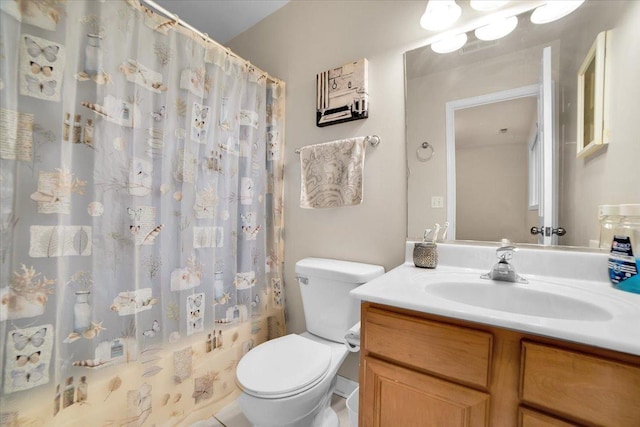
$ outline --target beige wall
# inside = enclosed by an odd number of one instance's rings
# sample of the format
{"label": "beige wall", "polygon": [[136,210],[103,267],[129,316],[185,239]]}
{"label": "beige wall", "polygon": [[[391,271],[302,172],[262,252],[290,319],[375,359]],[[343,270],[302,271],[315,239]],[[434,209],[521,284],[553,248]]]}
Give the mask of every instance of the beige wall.
{"label": "beige wall", "polygon": [[586,246],[588,242],[599,238],[598,205],[605,204],[640,203],[640,141],[639,132],[640,104],[639,100],[640,88],[640,35],[637,28],[640,17],[640,2],[632,1],[626,4],[627,9],[618,23],[594,29],[592,33],[575,35],[584,56],[596,37],[592,34],[603,29],[614,28],[612,48],[609,52],[612,76],[611,81],[611,143],[605,149],[585,159],[576,159],[576,112],[574,103],[576,74],[580,63],[573,64],[572,72],[567,76],[561,76],[561,86],[566,104],[561,107],[561,121],[567,125],[564,131],[560,129],[561,152],[562,156],[561,175],[566,179],[561,183],[559,225],[571,224],[571,228],[562,244]]}
{"label": "beige wall", "polygon": [[[406,185],[404,83],[403,54],[409,43],[427,36],[417,23],[425,7],[424,2],[407,1],[293,1],[229,43],[232,50],[287,83],[285,197],[285,273],[289,332],[305,331],[304,315],[294,271],[295,261],[308,256],[334,258],[382,265],[388,270],[402,263],[406,233]],[[364,183],[364,201],[362,206],[321,210],[304,210],[299,207],[300,165],[295,149],[304,145],[367,134],[378,134],[381,139],[380,146],[367,150]],[[315,78],[317,73],[365,56],[369,62],[370,111],[368,119],[321,128],[315,127]],[[357,355],[351,355],[343,366],[341,374],[357,380]]]}
{"label": "beige wall", "polygon": [[[538,65],[530,63],[532,55],[517,56],[512,60],[518,61],[518,76],[512,80],[500,73],[507,67],[497,62],[488,73],[472,73],[468,70],[458,70],[439,82],[422,79],[408,95],[407,109],[417,111],[411,105],[431,99],[439,100],[441,107],[433,108],[423,116],[409,116],[407,126],[412,127],[407,138],[409,158],[405,157],[405,118],[403,52],[421,45],[428,34],[418,26],[426,1],[335,1],[293,0],[292,2],[229,43],[232,49],[255,64],[287,82],[287,106],[285,192],[285,279],[287,284],[288,326],[291,332],[302,332],[305,325],[298,287],[295,281],[294,265],[297,260],[309,256],[336,258],[378,264],[390,269],[402,262],[405,236],[420,236],[427,225],[445,221],[445,209],[433,210],[427,205],[412,204],[407,212],[407,160],[409,168],[409,193],[428,195],[419,200],[430,200],[431,195],[446,195],[446,163],[444,133],[444,102],[477,95],[477,80],[491,73],[500,75],[502,80],[486,93],[538,82]],[[298,157],[293,150],[304,145],[365,134],[378,134],[382,141],[378,149],[368,149],[365,172],[365,202],[359,207],[313,211],[299,208],[300,179]],[[630,187],[629,182],[639,182],[640,145],[637,141],[636,119],[640,116],[640,103],[624,104],[614,100],[613,111],[618,129],[615,141],[606,153],[584,162],[574,180],[589,185],[571,193],[576,200],[589,199],[590,208],[584,210],[590,222],[584,229],[595,230],[593,210],[597,204],[631,202],[633,189],[638,200],[637,185]],[[315,127],[315,77],[317,73],[362,57],[368,58],[371,107],[369,119],[321,128]],[[631,31],[630,25],[619,33],[625,41],[615,49],[619,64],[630,60],[634,67],[617,67],[614,72],[618,87],[630,93],[640,93],[640,80],[636,77],[640,60],[636,42],[626,38]],[[430,163],[418,163],[413,154],[421,140],[427,140],[435,146],[436,154]],[[357,379],[357,356],[350,356],[340,374]],[[640,2],[636,2],[627,22],[639,21]],[[600,179],[602,172],[607,172],[610,178]],[[562,148],[575,150],[575,145]]]}

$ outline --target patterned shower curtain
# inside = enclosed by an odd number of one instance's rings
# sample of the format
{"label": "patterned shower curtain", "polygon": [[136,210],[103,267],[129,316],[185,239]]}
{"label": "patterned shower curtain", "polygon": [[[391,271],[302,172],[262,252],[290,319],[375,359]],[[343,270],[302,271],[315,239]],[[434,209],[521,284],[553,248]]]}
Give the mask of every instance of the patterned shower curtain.
{"label": "patterned shower curtain", "polygon": [[0,4],[0,327],[1,353],[0,426],[45,425],[120,426],[183,425],[210,416],[237,395],[234,370],[240,358],[255,345],[284,333],[282,273],[284,83],[273,79],[232,53],[134,1],[3,0]]}

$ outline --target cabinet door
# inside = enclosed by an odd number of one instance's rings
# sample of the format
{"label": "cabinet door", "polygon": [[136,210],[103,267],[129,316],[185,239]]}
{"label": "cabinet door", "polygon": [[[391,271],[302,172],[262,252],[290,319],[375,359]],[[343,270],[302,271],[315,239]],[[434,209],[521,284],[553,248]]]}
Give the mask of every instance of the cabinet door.
{"label": "cabinet door", "polygon": [[360,425],[364,427],[423,427],[427,426],[450,427],[465,427],[488,426],[489,395],[485,393],[465,387],[369,357],[364,357],[364,365],[363,392],[360,413]]}
{"label": "cabinet door", "polygon": [[527,408],[519,407],[519,427],[579,427],[579,425],[566,422],[558,419]]}
{"label": "cabinet door", "polygon": [[404,365],[421,369],[442,377],[486,389],[488,387],[493,337],[491,333],[422,319],[372,308],[367,310],[364,331],[364,341],[367,351],[383,358],[396,361]]}
{"label": "cabinet door", "polygon": [[523,402],[563,416],[590,424],[609,427],[636,427],[640,425],[640,367],[577,352],[525,341],[522,348],[521,398]]}

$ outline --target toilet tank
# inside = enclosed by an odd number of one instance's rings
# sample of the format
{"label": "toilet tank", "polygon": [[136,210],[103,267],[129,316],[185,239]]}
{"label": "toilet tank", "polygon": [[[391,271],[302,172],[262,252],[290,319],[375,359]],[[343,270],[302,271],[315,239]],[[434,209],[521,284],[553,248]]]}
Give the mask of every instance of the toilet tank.
{"label": "toilet tank", "polygon": [[343,342],[345,333],[360,320],[360,301],[348,295],[351,290],[383,274],[385,269],[381,266],[332,259],[314,258],[304,258],[296,263],[295,271],[300,288],[307,329],[310,333],[335,342]]}

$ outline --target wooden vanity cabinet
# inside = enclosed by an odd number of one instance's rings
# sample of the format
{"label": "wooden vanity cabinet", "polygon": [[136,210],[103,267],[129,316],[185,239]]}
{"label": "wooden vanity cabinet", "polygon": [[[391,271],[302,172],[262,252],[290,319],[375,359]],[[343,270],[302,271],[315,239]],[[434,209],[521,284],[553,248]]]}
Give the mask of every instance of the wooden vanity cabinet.
{"label": "wooden vanity cabinet", "polygon": [[362,303],[359,427],[455,427],[459,426],[528,427],[607,426],[616,427],[640,427],[640,357],[473,323],[370,303]]}

